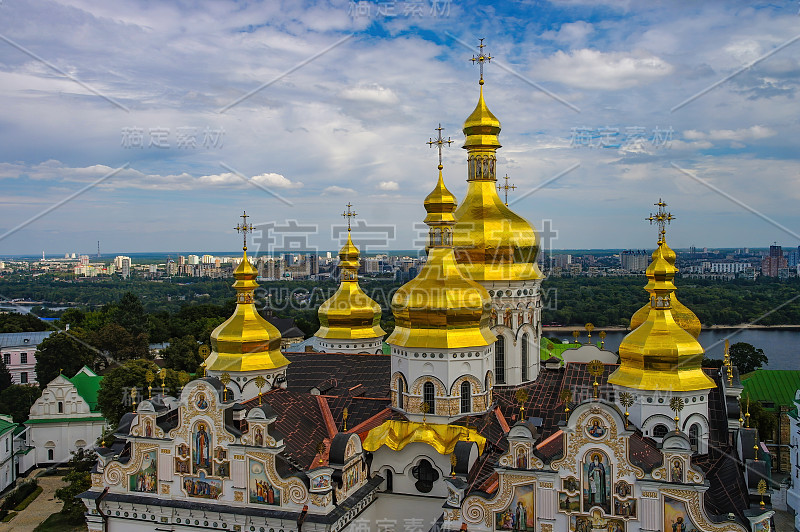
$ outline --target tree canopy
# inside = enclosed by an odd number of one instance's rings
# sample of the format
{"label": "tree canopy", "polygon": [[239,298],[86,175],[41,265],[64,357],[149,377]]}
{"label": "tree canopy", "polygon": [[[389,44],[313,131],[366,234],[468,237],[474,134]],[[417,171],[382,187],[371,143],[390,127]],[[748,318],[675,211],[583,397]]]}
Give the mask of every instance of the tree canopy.
{"label": "tree canopy", "polygon": [[751,344],[743,342],[739,342],[734,344],[730,345],[729,352],[732,364],[738,368],[740,375],[752,372],[768,363],[768,358],[760,348],[756,348]]}

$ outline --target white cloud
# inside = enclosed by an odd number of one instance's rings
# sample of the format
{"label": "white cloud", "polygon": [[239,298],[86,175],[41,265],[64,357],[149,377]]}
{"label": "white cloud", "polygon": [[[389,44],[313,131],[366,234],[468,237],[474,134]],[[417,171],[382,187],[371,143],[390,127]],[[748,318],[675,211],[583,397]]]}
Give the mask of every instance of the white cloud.
{"label": "white cloud", "polygon": [[649,54],[632,54],[617,52],[603,52],[592,49],[585,48],[568,52],[559,51],[539,63],[535,70],[536,76],[540,79],[560,82],[570,86],[586,89],[617,90],[647,84],[673,72],[673,66],[660,58]]}
{"label": "white cloud", "polygon": [[594,31],[594,26],[590,23],[583,21],[577,21],[575,22],[562,24],[558,31],[548,31],[543,33],[541,37],[546,39],[553,40],[554,42],[567,44],[571,46],[579,46],[585,44],[586,40]]}
{"label": "white cloud", "polygon": [[333,185],[335,186],[330,186],[324,189],[323,192],[324,195],[357,195],[356,191],[350,188],[342,187]]}
{"label": "white cloud", "polygon": [[256,183],[267,186],[279,188],[298,188],[303,186],[303,182],[294,182],[294,183],[282,175],[275,173],[266,173],[258,175],[252,177],[251,180]]}
{"label": "white cloud", "polygon": [[397,103],[398,97],[391,89],[383,87],[377,84],[370,84],[368,85],[362,85],[345,89],[341,91],[340,96],[345,99],[349,100],[367,102],[386,104],[392,104]]}
{"label": "white cloud", "polygon": [[399,190],[399,184],[395,181],[383,181],[379,183],[377,189],[385,191],[394,191]]}
{"label": "white cloud", "polygon": [[684,134],[685,138],[691,140],[724,140],[733,141],[758,140],[774,136],[778,133],[771,128],[759,125],[755,125],[748,128],[742,128],[733,130],[727,129],[712,130],[707,133],[695,130],[687,130]]}

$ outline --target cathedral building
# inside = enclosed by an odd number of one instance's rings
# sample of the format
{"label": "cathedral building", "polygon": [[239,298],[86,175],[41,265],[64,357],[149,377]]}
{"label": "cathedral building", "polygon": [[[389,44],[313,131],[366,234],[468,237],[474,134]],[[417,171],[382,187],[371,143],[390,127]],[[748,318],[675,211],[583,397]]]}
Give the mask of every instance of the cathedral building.
{"label": "cathedral building", "polygon": [[[664,227],[672,218],[661,201],[651,220],[659,225],[659,240],[646,274],[649,302],[632,317],[631,330],[620,346],[618,365],[597,360],[541,364],[539,352],[542,275],[535,263],[539,244],[535,229],[501,202],[496,185],[499,122],[484,102],[482,73],[478,104],[463,126],[468,154],[468,190],[461,203],[447,188],[441,159],[442,135],[429,142],[439,148],[438,180],[424,201],[428,259],[416,277],[398,289],[390,304],[396,327],[384,340],[379,307],[357,285],[358,251],[349,237],[339,256],[342,275],[339,290],[319,308],[320,325],[309,352],[281,353],[279,332],[256,312],[253,301],[257,273],[246,257],[247,220],[237,228],[245,234],[244,257],[234,273],[237,305],[233,315],[213,332],[206,376],[185,384],[178,397],[150,397],[124,416],[93,471],[91,488],[82,494],[90,532],[231,530],[235,532],[346,531],[726,532],[771,531],[769,462],[746,413],[738,407],[742,389],[736,369],[728,359],[722,369],[702,369],[703,349],[697,341],[699,321],[675,296],[675,253],[667,246]],[[482,65],[491,58],[482,49],[475,60]]]}

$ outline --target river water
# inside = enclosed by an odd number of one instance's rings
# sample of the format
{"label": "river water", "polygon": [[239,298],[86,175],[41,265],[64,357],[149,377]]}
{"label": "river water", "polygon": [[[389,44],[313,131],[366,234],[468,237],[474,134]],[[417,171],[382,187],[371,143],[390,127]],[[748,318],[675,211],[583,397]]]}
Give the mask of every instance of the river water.
{"label": "river water", "polygon": [[[789,370],[800,370],[800,329],[711,329],[702,331],[699,337],[699,341],[706,351],[706,357],[722,359],[724,352],[724,342],[726,338],[733,344],[739,342],[745,342],[763,350],[769,359],[769,363],[765,365],[765,369]],[[616,352],[627,331],[608,331],[605,340],[605,349]],[[571,334],[562,332],[556,337],[573,341]],[[586,334],[584,330],[581,335],[581,341],[586,341]],[[592,336],[592,340],[599,340],[596,330]],[[546,327],[543,334],[548,335]]]}

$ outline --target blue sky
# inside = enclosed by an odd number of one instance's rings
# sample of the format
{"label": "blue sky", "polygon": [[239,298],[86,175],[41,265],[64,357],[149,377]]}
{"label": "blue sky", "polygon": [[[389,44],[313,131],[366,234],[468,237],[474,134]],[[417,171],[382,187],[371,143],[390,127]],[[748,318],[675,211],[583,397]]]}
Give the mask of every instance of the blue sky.
{"label": "blue sky", "polygon": [[486,66],[486,101],[503,125],[498,167],[518,187],[509,197],[513,209],[540,228],[547,219],[558,233],[554,248],[653,247],[656,232],[643,221],[661,196],[677,219],[668,232],[673,247],[797,245],[800,163],[798,109],[800,4],[745,2],[475,2],[416,0],[405,2],[220,2],[3,0],[0,4],[0,172],[0,254],[93,252],[99,239],[105,252],[235,250],[239,239],[231,229],[245,208],[256,225],[286,226],[289,219],[307,228],[308,244],[333,250],[331,224],[341,224],[343,207],[351,200],[362,222],[392,236],[388,249],[410,249],[424,214],[422,200],[435,183],[437,156],[426,144],[440,121],[455,144],[444,152],[446,183],[460,199],[466,190],[466,163],[461,126],[476,103],[478,71],[469,60],[480,37],[496,60]]}

